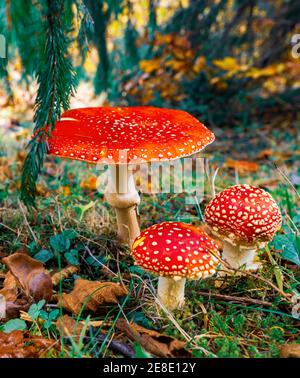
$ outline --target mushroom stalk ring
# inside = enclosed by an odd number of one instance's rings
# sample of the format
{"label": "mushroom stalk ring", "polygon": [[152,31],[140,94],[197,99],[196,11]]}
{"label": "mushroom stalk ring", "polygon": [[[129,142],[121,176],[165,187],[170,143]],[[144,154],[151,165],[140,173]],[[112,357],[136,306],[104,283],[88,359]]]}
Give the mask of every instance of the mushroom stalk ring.
{"label": "mushroom stalk ring", "polygon": [[118,229],[118,235],[121,241],[125,242],[129,241],[130,246],[135,238],[139,235],[140,231],[137,215],[137,207],[140,202],[140,198],[135,186],[133,174],[128,165],[124,164],[119,164],[117,165],[110,165],[108,169],[108,181],[105,193],[105,197],[110,206],[115,209]]}

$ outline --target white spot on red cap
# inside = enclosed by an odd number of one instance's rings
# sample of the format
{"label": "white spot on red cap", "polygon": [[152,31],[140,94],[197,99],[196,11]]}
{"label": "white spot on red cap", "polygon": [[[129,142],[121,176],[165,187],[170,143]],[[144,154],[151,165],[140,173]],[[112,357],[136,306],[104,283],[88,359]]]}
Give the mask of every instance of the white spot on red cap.
{"label": "white spot on red cap", "polygon": [[[212,256],[220,257],[217,245],[211,237],[199,228],[179,222],[162,222],[159,226],[155,225],[150,227],[141,233],[140,237],[135,240],[132,247],[132,252],[137,264],[146,269],[158,273],[159,275],[171,277],[177,276],[185,277],[189,279],[198,279],[200,270],[205,270],[205,264],[210,268],[215,267],[218,263],[218,259]],[[146,254],[140,245],[141,241],[146,246],[148,255],[150,259],[146,261]],[[191,239],[194,243],[193,252],[188,251]],[[172,236],[167,239],[163,236],[171,233]],[[154,249],[153,242],[157,243]],[[159,232],[164,235],[158,235]]]}
{"label": "white spot on red cap", "polygon": [[58,122],[49,140],[49,153],[63,157],[81,160],[94,163],[100,158],[111,158],[116,164],[122,161],[121,152],[126,151],[124,159],[129,161],[133,159],[142,158],[147,160],[172,159],[193,154],[201,150],[214,140],[214,134],[195,118],[186,112],[180,110],[156,108],[143,106],[144,107],[100,107],[75,109],[66,111]]}
{"label": "white spot on red cap", "polygon": [[[259,188],[247,185],[237,185],[226,189],[216,195],[212,201],[208,204],[205,210],[205,217],[206,221],[212,228],[216,232],[221,236],[227,237],[234,243],[239,243],[243,245],[252,245],[261,242],[267,242],[273,239],[275,233],[281,225],[282,220],[280,211],[276,203],[269,193]],[[224,222],[215,210],[218,206],[221,210],[221,214],[226,214],[226,222]],[[234,202],[235,206],[230,205]]]}

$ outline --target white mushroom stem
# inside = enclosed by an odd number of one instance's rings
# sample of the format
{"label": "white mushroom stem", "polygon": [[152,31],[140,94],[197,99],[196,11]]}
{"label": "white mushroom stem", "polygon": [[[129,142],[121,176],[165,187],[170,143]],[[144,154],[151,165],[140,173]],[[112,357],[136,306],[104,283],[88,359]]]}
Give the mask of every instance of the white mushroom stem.
{"label": "white mushroom stem", "polygon": [[132,173],[127,164],[121,164],[117,165],[110,165],[108,169],[108,180],[105,195],[107,201],[115,210],[116,214],[119,238],[123,242],[128,242],[130,246],[131,246],[135,238],[140,234],[140,230],[137,215],[137,206],[140,202],[140,198],[135,186],[134,178]]}
{"label": "white mushroom stem", "polygon": [[184,305],[184,298],[185,286],[186,278],[175,278],[177,279],[166,277],[159,277],[158,286],[158,298],[163,305],[170,311],[180,308]]}
{"label": "white mushroom stem", "polygon": [[[255,258],[257,249],[257,247],[252,247],[246,248],[239,245],[234,245],[227,241],[223,241],[223,249],[222,258],[231,268],[236,269],[242,269],[255,271],[259,268],[260,264],[255,262]],[[228,267],[223,263],[223,269],[229,271]],[[234,274],[233,270],[231,274]]]}

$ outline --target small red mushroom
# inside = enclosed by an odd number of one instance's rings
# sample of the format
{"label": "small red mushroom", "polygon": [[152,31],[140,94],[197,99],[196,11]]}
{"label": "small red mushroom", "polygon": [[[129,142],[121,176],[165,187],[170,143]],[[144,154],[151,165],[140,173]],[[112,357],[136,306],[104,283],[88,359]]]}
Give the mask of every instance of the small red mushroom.
{"label": "small red mushroom", "polygon": [[190,114],[180,110],[145,107],[104,107],[75,109],[66,111],[58,122],[49,140],[49,154],[64,158],[79,160],[94,164],[105,161],[109,166],[108,175],[108,182],[106,192],[106,200],[116,211],[119,237],[123,241],[133,241],[140,231],[136,213],[136,208],[140,200],[129,164],[135,164],[139,161],[145,162],[171,160],[197,153],[214,140],[214,134]]}
{"label": "small red mushroom", "polygon": [[[226,189],[216,195],[213,199],[207,206],[205,210],[205,219],[214,234],[222,239],[223,243],[223,253],[222,258],[233,268],[238,269],[244,266],[246,270],[257,270],[259,264],[254,261],[255,255],[258,248],[263,246],[272,240],[277,230],[281,227],[282,219],[280,211],[277,204],[270,194],[262,189],[253,186],[245,185],[237,185]],[[227,266],[224,266],[225,271]]]}
{"label": "small red mushroom", "polygon": [[159,276],[158,289],[158,297],[161,302],[167,309],[172,310],[182,307],[184,303],[184,291],[186,279],[192,280],[196,280],[207,277],[215,273],[215,269],[219,262],[219,252],[218,247],[214,240],[204,231],[194,226],[178,222],[164,222],[152,226],[142,232],[132,245],[132,253],[136,263],[144,269],[153,273]]}

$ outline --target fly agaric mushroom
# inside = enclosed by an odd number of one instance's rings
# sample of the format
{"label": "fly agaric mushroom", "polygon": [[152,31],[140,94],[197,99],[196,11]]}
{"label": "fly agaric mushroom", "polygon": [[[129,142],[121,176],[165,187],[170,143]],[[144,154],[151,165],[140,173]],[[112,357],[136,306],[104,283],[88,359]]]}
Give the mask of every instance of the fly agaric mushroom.
{"label": "fly agaric mushroom", "polygon": [[[205,212],[205,219],[214,234],[222,239],[223,243],[223,252],[222,259],[226,261],[232,268],[238,269],[245,265],[245,270],[258,270],[259,264],[254,261],[256,250],[272,240],[276,231],[280,228],[282,220],[280,211],[277,204],[270,194],[262,189],[253,186],[245,185],[237,185],[226,189],[216,195],[213,199],[207,206]],[[226,265],[223,269],[226,270]]]}
{"label": "fly agaric mushroom", "polygon": [[117,218],[119,238],[123,241],[133,241],[140,231],[136,213],[136,207],[140,201],[131,170],[129,166],[131,161],[133,165],[140,161],[145,162],[176,159],[185,156],[189,156],[198,152],[214,140],[214,134],[196,119],[184,111],[149,107],[100,107],[92,108],[73,109],[65,112],[57,123],[49,142],[49,154],[65,158],[80,160],[90,163],[95,163],[105,161],[109,166],[108,182],[106,192],[106,199],[111,206],[115,208]]}
{"label": "fly agaric mushroom", "polygon": [[132,245],[132,253],[136,264],[149,271],[159,276],[158,287],[158,297],[163,305],[170,310],[182,307],[184,303],[184,291],[186,279],[195,280],[209,276],[215,273],[215,269],[219,262],[219,252],[218,247],[214,240],[206,233],[202,230],[194,226],[178,222],[164,222],[152,226],[142,232]]}

